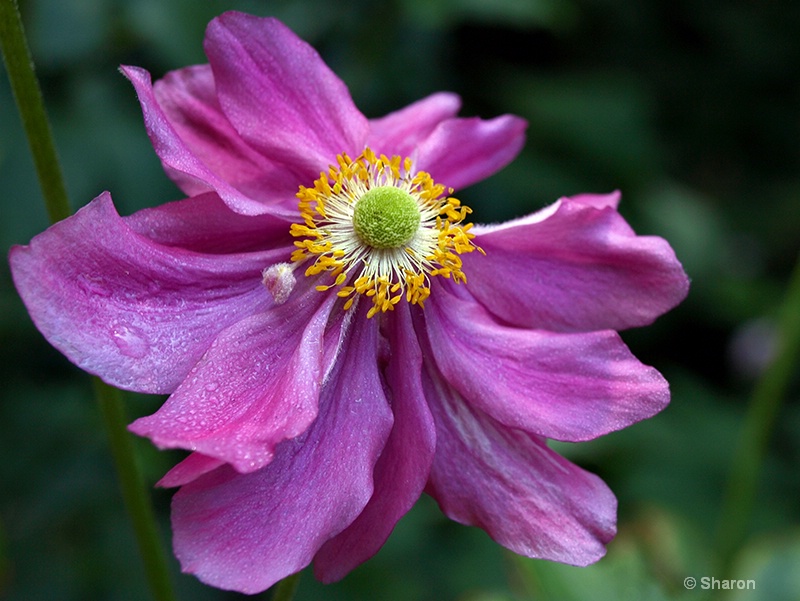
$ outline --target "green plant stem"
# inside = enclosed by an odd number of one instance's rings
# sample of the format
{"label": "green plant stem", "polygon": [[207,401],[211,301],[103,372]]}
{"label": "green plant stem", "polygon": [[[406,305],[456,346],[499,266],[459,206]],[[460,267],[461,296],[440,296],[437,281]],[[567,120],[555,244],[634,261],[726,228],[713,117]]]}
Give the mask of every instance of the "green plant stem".
{"label": "green plant stem", "polygon": [[12,89],[31,151],[50,220],[56,222],[69,216],[71,212],[68,197],[49,122],[45,110],[41,92],[35,73],[31,55],[25,36],[20,14],[15,0],[0,0],[0,44]]}
{"label": "green plant stem", "polygon": [[800,358],[800,257],[798,257],[779,315],[777,327],[778,338],[775,357],[756,384],[751,399],[746,421],[734,459],[721,518],[718,543],[719,578],[728,578],[737,551],[745,538],[750,516],[755,502],[761,468],[767,448],[768,440],[792,376]]}
{"label": "green plant stem", "polygon": [[300,577],[300,573],[299,572],[281,580],[275,585],[273,594],[272,601],[292,601],[298,586]]}
{"label": "green plant stem", "polygon": [[172,601],[174,597],[166,556],[159,534],[151,502],[145,490],[144,480],[136,461],[132,438],[126,427],[127,421],[123,404],[121,391],[104,383],[98,378],[93,378],[95,394],[107,431],[110,446],[126,507],[133,525],[148,580],[153,597],[159,601]]}
{"label": "green plant stem", "polygon": [[[21,17],[15,0],[0,0],[0,44],[14,95],[36,168],[46,207],[51,221],[55,222],[69,216],[71,212],[63,176],[23,27]],[[136,460],[130,433],[127,431],[121,392],[94,378],[95,395],[102,413],[124,500],[134,529],[153,598],[159,601],[171,601],[175,599],[169,575],[169,570],[149,496]]]}

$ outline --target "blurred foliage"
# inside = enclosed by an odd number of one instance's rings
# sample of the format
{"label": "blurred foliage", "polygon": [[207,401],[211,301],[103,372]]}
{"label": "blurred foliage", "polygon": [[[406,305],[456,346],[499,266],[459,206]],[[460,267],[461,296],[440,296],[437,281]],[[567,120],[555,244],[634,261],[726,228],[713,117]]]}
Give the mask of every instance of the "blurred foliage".
{"label": "blurred foliage", "polygon": [[[440,89],[462,94],[465,114],[517,113],[530,121],[528,144],[518,160],[498,175],[459,194],[475,211],[476,221],[497,221],[530,212],[566,194],[623,190],[622,212],[639,232],[668,237],[694,282],[688,301],[649,328],[623,333],[636,355],[659,368],[672,383],[673,402],[660,416],[588,444],[555,446],[575,461],[605,478],[620,499],[619,534],[601,563],[584,569],[511,557],[481,532],[446,521],[431,500],[423,497],[376,557],[336,585],[324,587],[305,573],[297,599],[343,599],[496,601],[538,599],[703,599],[709,591],[684,589],[685,577],[715,576],[711,557],[723,491],[753,380],[768,362],[775,335],[773,318],[800,246],[800,4],[792,0],[641,0],[388,0],[384,2],[163,0],[19,0],[75,208],[108,188],[123,214],[178,198],[147,141],[134,92],[116,69],[119,64],[141,65],[158,77],[171,69],[203,61],[202,36],[207,21],[228,8],[279,17],[314,46],[349,86],[357,104],[368,116],[378,116]],[[4,262],[0,266],[0,452],[0,597],[14,601],[148,598],[133,537],[127,524],[88,380],[45,343],[26,316]],[[800,588],[800,412],[796,377],[771,439],[748,542],[737,556],[733,578],[757,580],[757,591],[733,591],[730,600],[794,600]],[[0,240],[3,249],[25,242],[48,225],[33,170],[5,77],[0,77]],[[180,597],[199,601],[242,597],[203,587],[174,564]],[[148,480],[154,483],[180,455],[156,452],[145,440],[138,443]],[[130,395],[130,418],[152,412],[162,399]],[[153,492],[167,538],[169,490]]]}

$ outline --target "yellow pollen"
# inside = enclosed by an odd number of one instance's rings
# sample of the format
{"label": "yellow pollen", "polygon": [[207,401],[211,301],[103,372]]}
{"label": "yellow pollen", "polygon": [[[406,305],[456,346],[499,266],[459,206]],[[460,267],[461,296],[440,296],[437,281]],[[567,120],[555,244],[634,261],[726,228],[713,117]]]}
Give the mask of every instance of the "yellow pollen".
{"label": "yellow pollen", "polygon": [[466,282],[460,255],[481,249],[473,244],[472,223],[462,223],[471,210],[449,195],[452,191],[434,182],[427,172],[413,172],[410,158],[379,156],[367,147],[354,161],[346,154],[337,155],[337,164],[322,172],[312,188],[301,186],[297,194],[302,223],[292,224],[290,234],[297,238],[291,260],[297,263],[307,262],[305,276],[316,276],[326,271],[333,281],[315,286],[321,292],[337,287],[336,296],[345,299],[343,310],[350,309],[360,294],[372,302],[367,317],[389,311],[404,298],[409,303],[422,306],[430,294],[430,277],[441,276],[459,283]]}

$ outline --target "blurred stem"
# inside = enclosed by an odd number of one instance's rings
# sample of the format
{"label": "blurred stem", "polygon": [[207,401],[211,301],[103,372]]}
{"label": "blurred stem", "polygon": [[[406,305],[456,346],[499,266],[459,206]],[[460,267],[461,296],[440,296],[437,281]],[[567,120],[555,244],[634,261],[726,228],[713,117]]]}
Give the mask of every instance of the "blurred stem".
{"label": "blurred stem", "polygon": [[300,572],[289,576],[280,581],[275,586],[272,601],[292,601],[298,586],[300,577]]}
{"label": "blurred stem", "polygon": [[[56,222],[69,216],[71,212],[65,185],[54,142],[24,31],[20,14],[15,0],[0,0],[0,42],[9,78],[36,168],[46,207],[51,221]],[[131,436],[127,431],[121,392],[94,378],[95,394],[103,416],[125,503],[134,528],[153,597],[158,601],[171,601],[175,599],[172,589],[166,557],[162,547],[150,500],[144,486],[143,478],[136,462]]]}
{"label": "blurred stem", "polygon": [[97,378],[93,378],[95,394],[104,420],[125,504],[134,529],[150,587],[153,597],[159,601],[171,601],[175,598],[172,588],[167,561],[160,538],[149,496],[146,494],[144,480],[137,464],[131,436],[126,429],[126,420],[121,391],[106,384]]}
{"label": "blurred stem", "polygon": [[55,222],[65,218],[71,213],[65,184],[37,79],[35,74],[31,55],[25,36],[20,14],[15,0],[0,0],[0,44],[12,89],[31,151],[50,220]]}
{"label": "blurred stem", "polygon": [[719,578],[728,578],[735,555],[745,538],[749,520],[755,501],[760,471],[765,455],[770,434],[792,375],[800,357],[800,257],[798,257],[780,312],[777,327],[777,340],[775,357],[756,384],[752,395],[745,425],[735,455],[721,518],[718,543]]}

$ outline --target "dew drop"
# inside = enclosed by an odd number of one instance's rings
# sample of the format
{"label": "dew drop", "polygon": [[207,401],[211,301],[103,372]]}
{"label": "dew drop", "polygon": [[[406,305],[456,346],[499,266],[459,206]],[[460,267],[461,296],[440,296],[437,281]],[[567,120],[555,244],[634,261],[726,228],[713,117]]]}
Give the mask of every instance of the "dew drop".
{"label": "dew drop", "polygon": [[149,352],[149,344],[142,333],[137,329],[132,326],[121,324],[117,324],[112,329],[111,334],[115,343],[123,355],[134,358],[142,358]]}

